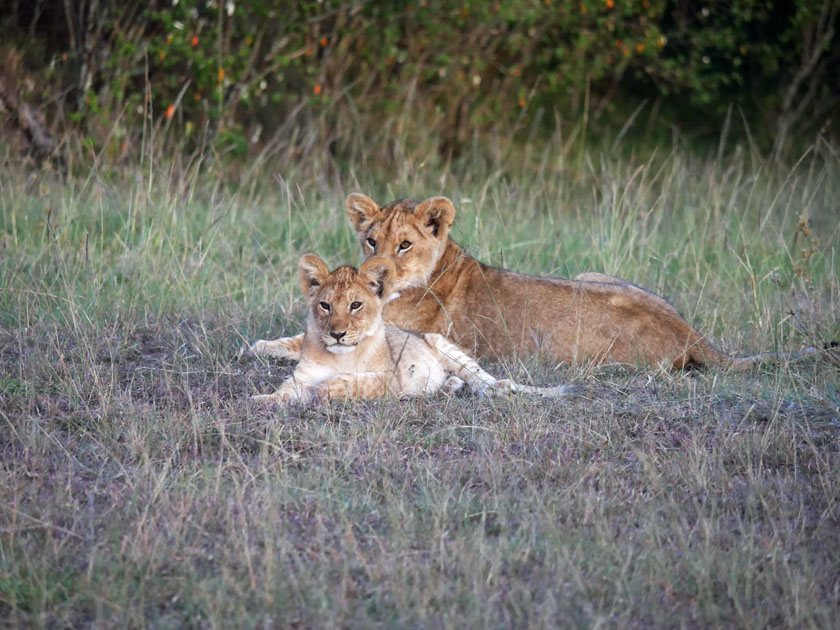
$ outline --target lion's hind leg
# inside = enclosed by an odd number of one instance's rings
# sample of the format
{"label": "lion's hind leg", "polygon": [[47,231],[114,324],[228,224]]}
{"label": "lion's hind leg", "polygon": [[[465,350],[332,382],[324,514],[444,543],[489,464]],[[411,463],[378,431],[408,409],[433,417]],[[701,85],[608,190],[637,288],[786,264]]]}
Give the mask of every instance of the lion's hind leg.
{"label": "lion's hind leg", "polygon": [[441,390],[443,393],[451,395],[462,389],[465,384],[465,380],[453,375],[451,375],[446,378],[441,387]]}
{"label": "lion's hind leg", "polygon": [[438,352],[446,370],[452,373],[454,377],[469,385],[473,393],[485,395],[494,395],[515,392],[533,394],[545,397],[559,397],[567,395],[572,389],[567,386],[545,387],[533,387],[519,384],[509,379],[497,379],[480,367],[476,361],[457,346],[436,333],[426,333],[423,338]]}
{"label": "lion's hind leg", "polygon": [[[473,393],[483,393],[497,382],[497,379],[480,367],[476,361],[457,346],[445,339],[442,335],[435,333],[424,333],[424,340],[435,350],[445,369],[450,374],[468,385]],[[449,391],[456,391],[450,387]]]}

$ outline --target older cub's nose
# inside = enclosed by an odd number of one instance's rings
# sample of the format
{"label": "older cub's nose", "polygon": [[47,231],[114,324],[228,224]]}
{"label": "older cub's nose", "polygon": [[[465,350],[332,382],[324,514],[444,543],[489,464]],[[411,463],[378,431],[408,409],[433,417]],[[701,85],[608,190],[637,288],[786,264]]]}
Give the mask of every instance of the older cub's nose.
{"label": "older cub's nose", "polygon": [[347,331],[341,332],[337,332],[331,331],[330,334],[336,341],[340,341],[345,335]]}

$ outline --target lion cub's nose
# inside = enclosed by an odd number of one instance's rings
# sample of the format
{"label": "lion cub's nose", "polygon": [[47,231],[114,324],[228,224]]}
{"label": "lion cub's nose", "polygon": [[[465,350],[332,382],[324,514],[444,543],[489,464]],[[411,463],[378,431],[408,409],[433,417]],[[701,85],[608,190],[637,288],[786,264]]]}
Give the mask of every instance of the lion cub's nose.
{"label": "lion cub's nose", "polygon": [[330,334],[336,341],[340,341],[345,335],[347,331],[341,332],[337,332],[331,331]]}

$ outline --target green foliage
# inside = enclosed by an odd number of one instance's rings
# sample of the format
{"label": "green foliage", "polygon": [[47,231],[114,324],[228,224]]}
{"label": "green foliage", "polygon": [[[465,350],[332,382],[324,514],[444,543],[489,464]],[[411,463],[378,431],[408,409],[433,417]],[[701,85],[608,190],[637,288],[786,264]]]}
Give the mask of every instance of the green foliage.
{"label": "green foliage", "polygon": [[[827,70],[840,60],[838,1],[799,0],[787,3],[752,0],[693,2],[686,0],[583,0],[573,3],[544,0],[470,0],[349,2],[342,0],[255,0],[182,0],[123,6],[111,0],[95,11],[83,1],[78,15],[67,19],[67,31],[93,33],[93,40],[67,35],[46,42],[56,60],[69,58],[71,87],[79,93],[76,118],[117,142],[140,129],[146,116],[155,124],[167,123],[174,135],[194,144],[213,138],[241,153],[248,143],[260,144],[263,130],[276,128],[289,119],[322,119],[327,129],[342,125],[361,132],[378,126],[381,114],[401,108],[417,110],[416,124],[436,130],[445,148],[460,150],[475,132],[515,126],[546,108],[602,126],[624,123],[641,97],[663,101],[679,125],[688,113],[718,120],[734,102],[773,127],[779,122],[821,124],[840,94],[840,85]],[[118,116],[115,134],[108,126]],[[48,24],[60,30],[61,21]]]}

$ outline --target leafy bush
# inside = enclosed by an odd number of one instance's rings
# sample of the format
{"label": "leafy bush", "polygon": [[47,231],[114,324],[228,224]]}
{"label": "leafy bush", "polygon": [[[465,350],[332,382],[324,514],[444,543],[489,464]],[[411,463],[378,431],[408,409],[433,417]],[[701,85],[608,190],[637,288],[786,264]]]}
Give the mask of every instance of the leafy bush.
{"label": "leafy bush", "polygon": [[[572,3],[547,0],[372,1],[308,0],[291,1],[179,0],[121,3],[116,0],[81,0],[68,15],[69,3],[45,0],[34,8],[18,0],[2,28],[14,34],[26,25],[46,52],[40,63],[53,69],[70,91],[72,118],[95,142],[125,147],[125,138],[138,135],[146,123],[174,126],[188,143],[201,146],[212,140],[240,152],[264,140],[264,129],[281,129],[289,135],[305,118],[321,120],[324,130],[339,127],[358,133],[380,126],[384,115],[410,111],[419,135],[434,135],[446,152],[456,151],[477,132],[509,127],[546,109],[584,119],[584,128],[623,123],[642,98],[650,99],[673,122],[707,120],[716,133],[726,109],[737,103],[758,127],[785,137],[791,128],[806,129],[824,123],[840,93],[837,77],[827,70],[840,60],[838,1],[799,0],[787,3],[758,0],[712,1],[702,4],[681,0],[583,0]],[[32,38],[18,39],[18,45],[34,47]],[[329,144],[335,135],[326,130],[322,142]]]}

